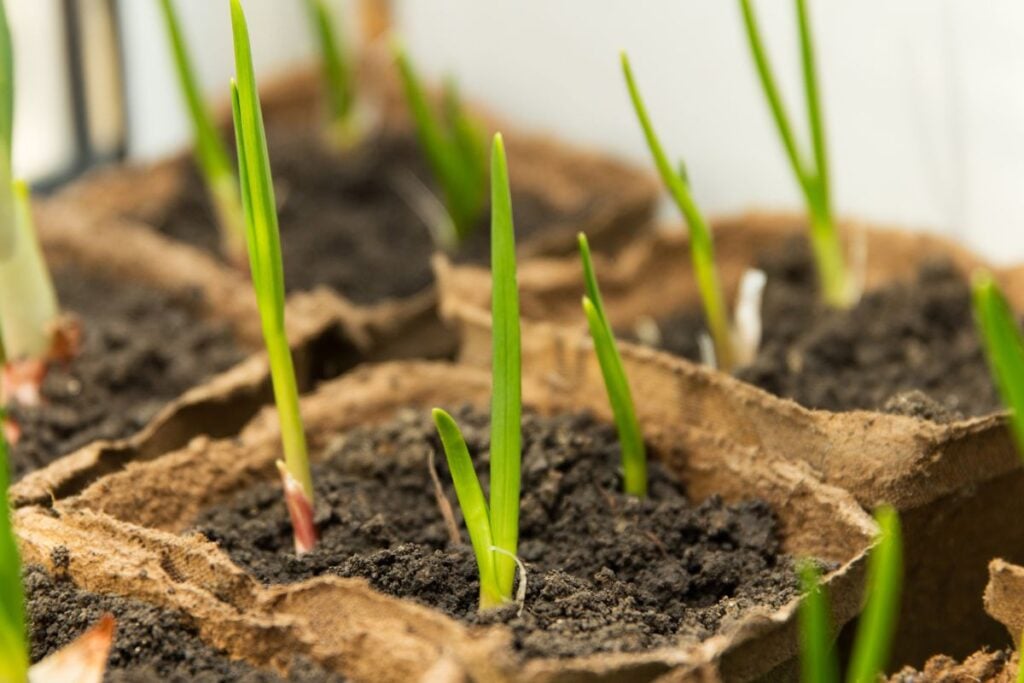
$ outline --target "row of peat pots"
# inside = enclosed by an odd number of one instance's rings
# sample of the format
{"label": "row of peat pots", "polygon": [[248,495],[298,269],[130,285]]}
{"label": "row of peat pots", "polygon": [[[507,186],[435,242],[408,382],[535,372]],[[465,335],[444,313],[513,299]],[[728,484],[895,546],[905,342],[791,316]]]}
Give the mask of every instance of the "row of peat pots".
{"label": "row of peat pots", "polygon": [[[735,378],[695,363],[699,305],[683,232],[650,229],[660,187],[646,172],[505,127],[518,236],[524,385],[521,551],[529,584],[523,605],[477,615],[474,554],[445,523],[442,500],[455,500],[428,409],[441,405],[457,415],[473,452],[485,458],[490,380],[490,288],[486,242],[470,243],[453,259],[435,256],[417,214],[394,198],[394,175],[423,166],[405,119],[388,116],[380,134],[341,158],[321,144],[313,76],[298,72],[263,93],[278,194],[288,299],[287,316],[315,473],[320,545],[297,559],[274,465],[281,447],[256,307],[246,277],[220,259],[202,184],[187,158],[97,173],[38,206],[39,233],[66,308],[82,319],[82,355],[46,375],[43,408],[13,410],[21,432],[12,454],[17,480],[12,489],[37,648],[55,646],[104,610],[121,618],[111,665],[128,666],[148,647],[159,650],[153,671],[197,676],[201,664],[229,679],[247,666],[293,673],[297,680],[412,681],[647,681],[791,679],[797,675],[798,557],[821,562],[836,626],[850,625],[860,610],[867,555],[877,531],[868,511],[885,502],[899,509],[906,541],[903,605],[892,663],[920,665],[937,653],[962,659],[986,646],[1007,647],[1024,626],[1024,570],[996,561],[984,603],[990,560],[1024,561],[1024,480],[974,333],[965,276],[979,261],[938,238],[847,225],[846,236],[866,249],[867,294],[851,312],[826,311],[816,303],[800,218],[750,215],[714,225],[723,285],[731,299],[745,270],[757,263],[767,272],[761,352]],[[580,309],[582,277],[574,236],[582,229],[591,237],[609,319],[624,338],[622,353],[651,457],[651,496],[642,502],[619,494],[618,449],[604,386]],[[1007,656],[978,654],[970,664],[1008,677]],[[1011,301],[1024,307],[1015,272],[1000,273]],[[155,621],[165,631],[159,648],[147,634]]]}

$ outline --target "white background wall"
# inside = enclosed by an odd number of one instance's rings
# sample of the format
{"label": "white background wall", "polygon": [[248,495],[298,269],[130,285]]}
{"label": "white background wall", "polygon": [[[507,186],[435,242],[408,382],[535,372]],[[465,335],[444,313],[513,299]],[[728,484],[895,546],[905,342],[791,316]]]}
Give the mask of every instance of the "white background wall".
{"label": "white background wall", "polygon": [[[648,163],[647,152],[630,108],[618,65],[618,49],[627,49],[656,124],[670,153],[686,158],[698,199],[710,213],[757,207],[798,207],[799,198],[758,86],[743,37],[737,2],[728,0],[395,0],[398,24],[413,55],[427,74],[455,73],[464,90],[523,124]],[[1024,259],[1024,4],[1016,0],[860,0],[856,2],[809,1],[815,29],[837,207],[841,213],[959,236],[991,258],[1005,262]],[[180,108],[154,0],[121,0],[127,36],[132,153],[151,157],[182,145],[189,132]],[[264,72],[311,56],[306,19],[299,0],[245,0],[259,65]],[[232,69],[227,0],[176,0],[209,94],[222,96]],[[805,130],[792,0],[757,0],[755,4],[791,112]],[[25,151],[56,115],[27,117],[31,125],[19,126],[18,164],[39,164]],[[8,0],[16,30],[30,7],[53,4],[56,0]],[[54,89],[40,78],[22,79],[20,97],[44,100],[40,92]],[[18,50],[43,50],[35,41],[21,41]]]}

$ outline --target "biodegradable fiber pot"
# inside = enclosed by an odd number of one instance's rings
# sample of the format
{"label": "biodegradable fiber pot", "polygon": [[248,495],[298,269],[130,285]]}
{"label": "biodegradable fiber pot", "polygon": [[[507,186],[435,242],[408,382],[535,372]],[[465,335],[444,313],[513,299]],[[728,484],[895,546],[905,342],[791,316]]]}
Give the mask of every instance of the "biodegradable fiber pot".
{"label": "biodegradable fiber pot", "polygon": [[[752,608],[727,617],[710,637],[650,651],[520,660],[505,625],[468,625],[433,609],[372,590],[364,579],[323,575],[291,584],[263,586],[202,535],[186,533],[206,509],[225,503],[249,485],[275,481],[274,462],[281,455],[275,411],[268,409],[231,440],[196,439],[186,448],[89,481],[75,480],[49,505],[25,505],[16,511],[18,529],[28,560],[49,564],[54,548],[67,548],[66,572],[86,590],[129,595],[195,615],[203,639],[257,665],[286,666],[289,647],[360,681],[450,680],[509,681],[651,680],[670,674],[743,681],[790,666],[796,651],[796,597],[774,609]],[[648,421],[645,433],[660,465],[685,485],[688,498],[697,501],[718,493],[728,501],[761,498],[774,510],[784,553],[825,561],[835,623],[847,623],[859,610],[865,557],[876,530],[872,520],[844,491],[820,483],[802,468],[770,456],[763,449],[718,438],[681,438],[673,422]],[[468,404],[484,410],[489,398],[489,373],[458,365],[408,362],[363,367],[327,384],[303,399],[302,408],[312,454],[317,456],[358,428],[388,423],[407,410]],[[527,380],[523,388],[525,407],[542,415],[561,414],[588,405],[582,396],[565,391],[556,396]],[[408,457],[408,452],[375,451],[374,459]],[[56,463],[50,479],[61,481],[63,463]]]}
{"label": "biodegradable fiber pot", "polygon": [[989,581],[985,589],[984,600],[985,609],[992,617],[1006,627],[1014,643],[1019,647],[1024,629],[1024,568],[1001,559],[995,559],[989,563]]}
{"label": "biodegradable fiber pot", "polygon": [[[769,456],[793,463],[825,482],[846,489],[867,509],[886,502],[896,505],[903,519],[908,561],[903,613],[915,616],[901,621],[893,664],[921,665],[937,651],[962,659],[987,644],[1003,643],[1005,636],[984,613],[977,598],[985,587],[987,559],[1000,555],[1024,562],[1024,528],[1004,522],[1024,516],[1024,475],[1001,413],[941,423],[915,417],[864,411],[836,413],[809,410],[736,379],[669,354],[628,343],[620,343],[642,424],[677,424],[685,440],[714,438],[738,448],[757,448]],[[580,305],[583,286],[578,254],[560,259],[533,259],[519,265],[520,305],[524,322],[524,368],[541,380],[552,402],[564,395],[575,396],[601,416],[609,413],[602,377],[595,362]],[[645,236],[613,258],[594,257],[606,309],[613,325],[626,330],[643,317],[658,317],[699,306],[686,239],[680,232]],[[459,329],[462,362],[485,367],[490,358],[489,275],[485,270],[436,260],[443,315]],[[934,236],[847,226],[848,234],[863,234],[868,249],[867,288],[912,277],[918,264],[943,257],[965,274],[982,262],[957,246]],[[740,275],[762,255],[804,229],[799,218],[753,214],[715,224],[717,256],[727,300],[733,300]],[[1024,305],[1022,271],[1012,270],[998,273],[1013,304]]]}
{"label": "biodegradable fiber pot", "polygon": [[[89,223],[63,205],[42,204],[37,213],[39,236],[47,260],[56,274],[72,268],[68,287],[75,287],[82,277],[96,277],[118,289],[145,288],[182,304],[195,319],[226,327],[237,348],[238,363],[168,400],[140,430],[109,440],[97,440],[75,449],[60,462],[61,481],[52,479],[47,469],[35,471],[22,480],[15,502],[43,501],[62,494],[62,486],[120,468],[128,457],[147,459],[182,446],[197,435],[226,436],[236,433],[271,397],[269,371],[264,354],[255,352],[263,346],[252,288],[241,276],[222,270],[209,259],[179,245],[168,243],[148,231],[116,223],[107,224],[99,240]],[[320,378],[336,375],[341,357],[359,358],[368,344],[342,304],[320,291],[292,298],[288,306],[287,323],[300,386],[308,390]],[[143,348],[141,357],[129,359],[127,367],[148,367],[163,361],[153,360]],[[118,322],[116,328],[130,335],[135,329],[137,312],[127,311],[128,320]],[[128,373],[123,381],[132,382],[134,369],[101,369],[100,373]],[[145,311],[146,316],[171,315],[170,311]],[[55,423],[52,431],[61,434],[67,425]],[[204,354],[208,350],[200,343],[193,353]],[[89,320],[84,320],[86,336],[90,334]],[[104,406],[87,406],[92,414]],[[92,302],[102,309],[106,302]]]}
{"label": "biodegradable fiber pot", "polygon": [[[316,68],[287,73],[261,90],[280,207],[286,282],[293,291],[324,285],[351,304],[371,341],[368,359],[451,356],[455,340],[437,318],[435,290],[429,260],[432,247],[427,227],[394,187],[398,180],[412,173],[426,182],[430,176],[413,135],[403,99],[388,57],[373,56],[370,49],[361,73],[361,93],[380,111],[380,136],[348,152],[333,152],[316,133],[323,125]],[[575,149],[552,139],[514,130],[478,109],[472,108],[487,128],[504,130],[512,176],[513,201],[526,220],[520,223],[530,234],[520,239],[520,255],[564,253],[573,248],[576,230],[587,229],[597,248],[620,246],[648,225],[657,199],[657,185],[651,175],[607,157]],[[71,203],[102,227],[112,218],[131,218],[208,250],[216,250],[216,228],[190,154],[184,153],[153,165],[119,167],[92,173],[63,192],[57,201]],[[465,256],[479,259],[487,255],[485,228],[467,244]],[[302,229],[315,230],[316,237],[305,237]]]}

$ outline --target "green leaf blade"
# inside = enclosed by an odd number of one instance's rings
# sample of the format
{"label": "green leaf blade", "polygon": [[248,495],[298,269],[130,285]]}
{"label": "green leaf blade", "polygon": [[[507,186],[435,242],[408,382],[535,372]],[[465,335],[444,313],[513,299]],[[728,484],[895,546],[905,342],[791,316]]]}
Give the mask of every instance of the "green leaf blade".
{"label": "green leaf blade", "polygon": [[0,259],[8,259],[13,252],[16,241],[15,230],[15,199],[10,189],[14,180],[14,173],[12,164],[15,91],[15,78],[13,41],[9,26],[5,0],[0,0]]}
{"label": "green leaf blade", "polygon": [[810,219],[810,236],[823,297],[827,304],[843,308],[851,303],[854,293],[847,271],[841,243],[832,218],[827,151],[815,64],[815,54],[805,0],[795,0],[800,40],[802,71],[813,152],[813,165],[809,165],[799,151],[790,118],[783,102],[762,40],[757,18],[752,6],[752,0],[739,0],[746,35],[758,76],[787,158],[805,199]]}
{"label": "green leaf blade", "polygon": [[[734,352],[729,322],[715,262],[714,245],[709,226],[691,195],[685,173],[676,173],[666,155],[654,129],[634,77],[627,54],[623,52],[620,56],[622,69],[633,106],[659,173],[688,225],[691,245],[691,257],[709,331],[714,342],[718,367],[728,371],[733,367]],[[680,164],[681,170],[685,170],[685,165]]]}
{"label": "green leaf blade", "polygon": [[[7,493],[9,485],[9,451],[5,437],[0,432],[0,680],[26,681],[28,668],[28,648],[26,626],[24,590],[21,581],[21,564],[10,512],[10,505]],[[0,422],[5,416],[0,411]]]}
{"label": "green leaf blade", "polygon": [[320,50],[323,77],[332,119],[337,128],[342,131],[350,129],[354,98],[355,98],[351,66],[342,36],[342,32],[335,29],[335,18],[324,0],[305,0]]}
{"label": "green leaf blade", "polygon": [[1024,458],[1024,342],[1011,309],[992,277],[986,273],[980,273],[975,279],[973,286],[973,304],[976,324],[982,340],[990,369],[1004,404],[1009,409],[1011,430],[1019,453]]}
{"label": "green leaf blade", "polygon": [[801,59],[808,119],[811,132],[811,140],[815,165],[815,175],[823,211],[826,215],[831,216],[831,207],[828,158],[818,84],[815,52],[811,28],[805,0],[795,0],[797,13],[801,53]]}
{"label": "green leaf blade", "polygon": [[433,110],[428,101],[425,90],[405,50],[397,42],[394,47],[395,58],[406,99],[413,119],[418,139],[444,196],[445,204],[456,230],[456,241],[461,242],[469,236],[485,206],[486,194],[486,167],[482,154],[483,146],[477,129],[465,113],[455,91],[449,87],[446,91],[445,106],[449,116],[450,131]]}
{"label": "green leaf blade", "polygon": [[494,554],[491,549],[495,544],[492,537],[490,518],[486,501],[464,439],[454,419],[445,410],[433,409],[432,414],[437,431],[442,442],[460,506],[476,557],[480,578],[480,608],[485,609],[502,604],[511,598],[511,594],[504,595],[497,584],[495,573]]}
{"label": "green leaf blade", "polygon": [[803,683],[832,683],[839,680],[838,665],[832,648],[829,604],[827,596],[820,582],[820,574],[816,566],[810,562],[804,562],[800,568],[800,577],[804,595],[800,605],[799,619],[801,648],[800,653],[802,678]]}
{"label": "green leaf blade", "polygon": [[595,348],[619,436],[624,483],[624,489],[627,494],[642,498],[647,495],[647,455],[642,432],[637,419],[632,393],[611,326],[605,314],[588,242],[584,234],[580,233],[578,237],[583,268],[586,294],[583,299],[583,307]]}
{"label": "green leaf blade", "polygon": [[158,0],[161,10],[179,83],[193,129],[196,159],[215,210],[224,252],[233,262],[244,258],[244,220],[237,196],[237,183],[227,148],[214,125],[213,118],[201,95],[178,17],[172,0]]}
{"label": "green leaf blade", "polygon": [[27,184],[17,180],[9,189],[14,203],[14,248],[9,258],[0,262],[0,314],[3,320],[4,350],[11,360],[34,359],[46,359],[52,349],[53,325],[61,312],[50,272],[40,246],[32,213],[31,199]]}
{"label": "green leaf blade", "polygon": [[805,168],[800,156],[789,117],[778,90],[772,67],[770,63],[762,40],[757,18],[750,0],[739,0],[747,39],[755,64],[757,73],[789,162],[801,186],[805,190],[810,175]]}
{"label": "green leaf blade", "polygon": [[[521,465],[521,348],[514,230],[507,164],[501,133],[494,135],[491,160],[492,206],[491,251],[492,285],[492,378],[490,482],[491,488],[491,524],[495,545],[511,555],[517,555]],[[511,595],[516,566],[513,559],[499,554],[495,559],[498,585],[503,595]]]}
{"label": "green leaf blade", "polygon": [[869,556],[866,585],[867,601],[859,621],[847,676],[848,683],[873,683],[884,670],[887,664],[900,606],[900,597],[903,568],[902,549],[902,538],[898,514],[890,506],[882,506],[874,514],[880,528],[879,541]]}
{"label": "green leaf blade", "polygon": [[240,187],[246,222],[246,234],[253,284],[256,292],[263,333],[270,364],[275,400],[278,410],[287,469],[312,502],[313,489],[304,430],[299,408],[298,393],[293,362],[285,328],[283,268],[276,204],[261,108],[255,78],[247,25],[239,0],[231,0],[232,20],[236,67],[236,80],[232,85],[232,102],[240,171]]}

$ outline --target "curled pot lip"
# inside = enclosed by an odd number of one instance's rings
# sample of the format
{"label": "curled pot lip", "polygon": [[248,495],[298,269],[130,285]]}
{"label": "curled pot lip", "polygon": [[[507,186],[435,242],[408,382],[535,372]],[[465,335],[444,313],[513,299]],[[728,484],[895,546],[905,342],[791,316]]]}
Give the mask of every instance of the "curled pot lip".
{"label": "curled pot lip", "polygon": [[[266,409],[233,440],[194,439],[187,447],[101,477],[77,493],[54,501],[55,517],[42,508],[27,505],[18,510],[18,523],[30,558],[46,562],[53,547],[67,545],[72,559],[68,572],[86,588],[122,592],[187,611],[197,618],[203,638],[255,663],[282,666],[292,652],[305,652],[361,681],[415,680],[435,668],[454,667],[478,680],[511,681],[591,680],[628,675],[643,681],[677,670],[717,670],[731,680],[750,680],[796,653],[795,600],[776,611],[754,610],[702,643],[633,654],[596,655],[578,659],[518,661],[504,627],[469,627],[427,607],[378,593],[360,579],[321,577],[293,585],[265,588],[232,563],[216,546],[198,537],[181,535],[201,508],[216,503],[250,482],[272,478],[280,441],[274,411]],[[817,481],[806,469],[767,456],[758,448],[738,448],[722,440],[680,433],[672,423],[647,425],[646,433],[656,454],[687,483],[696,496],[721,493],[727,498],[761,496],[777,507],[787,551],[836,561],[838,569],[827,576],[838,624],[851,619],[859,609],[865,556],[875,534],[874,522],[846,493]],[[444,363],[400,362],[360,367],[301,400],[312,453],[338,433],[357,425],[385,421],[399,409],[468,402],[487,405],[490,375],[482,370]],[[577,396],[554,395],[540,381],[524,379],[525,403],[545,413],[584,407]]]}

